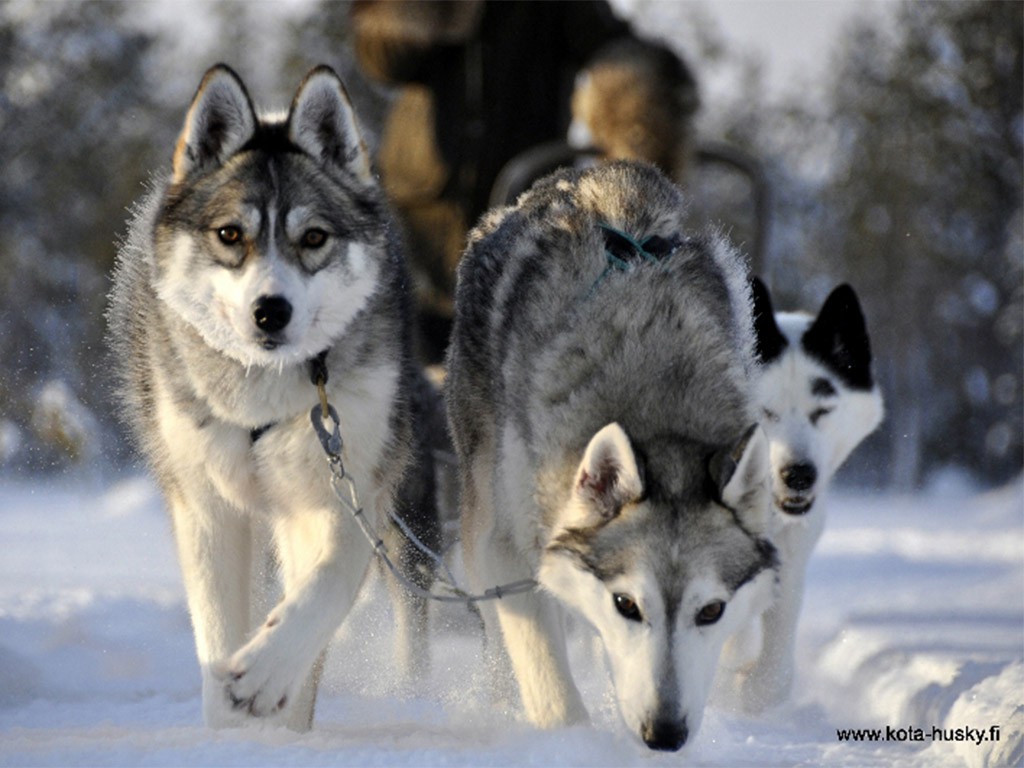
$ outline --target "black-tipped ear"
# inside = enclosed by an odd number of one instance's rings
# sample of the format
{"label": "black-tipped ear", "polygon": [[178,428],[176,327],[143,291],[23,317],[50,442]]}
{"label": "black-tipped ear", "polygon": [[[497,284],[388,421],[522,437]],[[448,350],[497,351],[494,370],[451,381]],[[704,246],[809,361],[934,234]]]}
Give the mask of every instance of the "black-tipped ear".
{"label": "black-tipped ear", "polygon": [[288,136],[292,143],[317,160],[350,169],[362,182],[371,182],[372,174],[368,151],[362,138],[351,102],[342,81],[331,68],[321,65],[311,71],[300,86],[293,101],[288,118]]}
{"label": "black-tipped ear", "polygon": [[753,302],[753,318],[755,334],[755,354],[762,363],[767,363],[779,357],[788,345],[788,341],[777,325],[769,292],[765,284],[758,277],[753,277],[751,283]]}
{"label": "black-tipped ear", "polygon": [[869,338],[864,317],[855,291],[846,283],[834,289],[824,303],[816,319],[804,334],[801,343],[806,352],[823,363],[850,387],[856,389],[871,389],[873,382],[871,367],[872,358]]}
{"label": "black-tipped ear", "polygon": [[192,175],[221,165],[246,144],[256,131],[257,119],[250,97],[238,75],[226,65],[219,64],[212,67],[205,73],[186,117],[185,124],[176,146],[172,168],[174,182],[180,182]]}

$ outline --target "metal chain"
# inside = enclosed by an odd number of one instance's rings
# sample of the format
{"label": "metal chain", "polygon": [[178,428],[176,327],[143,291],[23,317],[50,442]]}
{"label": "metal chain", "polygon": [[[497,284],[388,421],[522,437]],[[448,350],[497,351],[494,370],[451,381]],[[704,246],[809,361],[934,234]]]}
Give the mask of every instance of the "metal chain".
{"label": "metal chain", "polygon": [[[408,592],[420,597],[440,602],[471,603],[497,599],[534,590],[538,584],[530,578],[490,588],[478,595],[470,594],[459,586],[443,558],[420,541],[402,519],[393,511],[389,514],[392,520],[413,545],[438,565],[437,576],[442,586],[452,594],[437,594],[418,585],[405,576],[392,560],[383,539],[377,534],[360,505],[354,481],[345,471],[342,455],[344,445],[340,432],[340,419],[335,409],[327,401],[324,384],[318,383],[321,402],[313,406],[310,415],[313,428],[323,448],[331,474],[331,487],[338,500],[354,518],[376,555]],[[331,424],[330,428],[325,424],[329,420]]]}

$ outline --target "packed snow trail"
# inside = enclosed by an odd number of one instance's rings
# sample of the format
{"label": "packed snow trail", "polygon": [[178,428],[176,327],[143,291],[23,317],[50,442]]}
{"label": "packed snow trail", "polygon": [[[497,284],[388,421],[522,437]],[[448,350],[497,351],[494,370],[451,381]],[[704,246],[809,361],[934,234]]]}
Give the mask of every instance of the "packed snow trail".
{"label": "packed snow trail", "polygon": [[793,702],[755,719],[711,707],[698,737],[679,755],[651,754],[621,726],[599,652],[585,629],[574,622],[573,662],[592,713],[592,726],[541,732],[520,721],[514,704],[495,694],[481,658],[481,634],[476,619],[460,607],[436,607],[432,621],[433,673],[422,685],[407,691],[392,668],[388,593],[375,577],[332,644],[314,730],[302,736],[274,728],[211,732],[202,723],[199,678],[169,524],[150,480],[134,478],[102,486],[94,478],[61,484],[4,481],[0,491],[0,766],[139,765],[521,765],[876,766],[1009,766],[1024,761],[1024,612],[1020,589],[1024,579],[1024,489],[1020,482],[982,495],[963,488],[913,496],[836,494],[825,534],[811,562],[798,646],[798,674]]}

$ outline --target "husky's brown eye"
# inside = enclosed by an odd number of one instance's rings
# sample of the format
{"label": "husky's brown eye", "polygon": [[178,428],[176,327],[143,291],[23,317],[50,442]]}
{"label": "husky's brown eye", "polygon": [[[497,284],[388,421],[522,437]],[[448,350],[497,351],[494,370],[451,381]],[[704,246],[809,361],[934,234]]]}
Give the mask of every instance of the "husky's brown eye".
{"label": "husky's brown eye", "polygon": [[621,593],[613,594],[613,600],[616,608],[620,615],[629,620],[638,622],[642,620],[642,615],[634,599],[628,595]]}
{"label": "husky's brown eye", "polygon": [[720,600],[716,600],[709,603],[699,610],[696,616],[695,621],[698,626],[703,626],[716,623],[722,616],[726,605],[724,601]]}
{"label": "husky's brown eye", "polygon": [[236,245],[241,241],[242,237],[241,230],[236,226],[231,225],[219,228],[217,231],[217,235],[220,241],[226,245]]}
{"label": "husky's brown eye", "polygon": [[302,236],[301,240],[301,244],[304,248],[315,249],[322,247],[326,243],[328,236],[326,232],[321,229],[315,228],[306,231]]}

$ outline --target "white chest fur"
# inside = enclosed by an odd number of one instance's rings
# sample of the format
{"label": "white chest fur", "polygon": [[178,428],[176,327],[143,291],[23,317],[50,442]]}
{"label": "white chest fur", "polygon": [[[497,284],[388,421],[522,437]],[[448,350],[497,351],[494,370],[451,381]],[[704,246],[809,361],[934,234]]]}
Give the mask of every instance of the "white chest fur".
{"label": "white chest fur", "polygon": [[[242,414],[225,421],[224,402],[202,425],[178,409],[168,395],[158,387],[156,403],[160,431],[171,470],[186,487],[205,487],[240,511],[251,513],[287,514],[288,510],[318,508],[331,503],[328,469],[324,452],[311,425],[309,412],[318,401],[316,389],[309,381],[296,376],[274,387],[265,375],[253,380],[255,393],[245,393]],[[356,480],[361,494],[373,494],[373,474],[388,440],[391,408],[399,375],[395,364],[364,368],[329,383],[328,398],[340,416],[346,469]],[[250,429],[238,423],[261,423],[265,417],[271,428],[254,443]],[[256,410],[259,395],[267,396],[264,407]]]}

